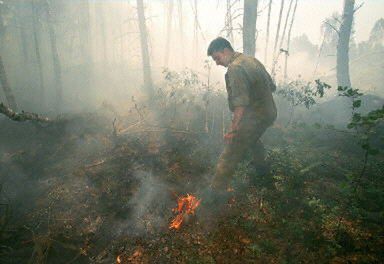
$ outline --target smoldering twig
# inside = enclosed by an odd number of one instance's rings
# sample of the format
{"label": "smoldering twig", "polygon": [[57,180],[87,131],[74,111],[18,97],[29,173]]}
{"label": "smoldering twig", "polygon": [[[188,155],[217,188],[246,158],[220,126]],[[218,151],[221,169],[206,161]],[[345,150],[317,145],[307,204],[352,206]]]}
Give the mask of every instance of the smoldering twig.
{"label": "smoldering twig", "polygon": [[96,161],[93,163],[85,166],[86,169],[87,167],[87,169],[101,165],[106,162],[104,161],[106,160],[99,160],[97,161]]}
{"label": "smoldering twig", "polygon": [[196,132],[181,130],[176,130],[164,128],[162,129],[147,129],[135,131],[131,131],[131,133],[144,133],[146,132],[151,133],[156,133],[168,131],[175,133],[188,134],[206,134],[206,132]]}
{"label": "smoldering twig", "polygon": [[142,133],[146,132],[153,133],[165,132],[168,131],[173,133],[186,134],[206,134],[206,132],[204,131],[198,131],[182,130],[174,129],[170,127],[155,126],[147,125],[144,127],[140,127],[136,130],[130,130],[142,123],[141,122],[141,121],[138,122],[133,124],[126,128],[119,131],[119,135],[122,135],[136,133]]}
{"label": "smoldering twig", "polygon": [[6,116],[10,119],[16,121],[22,122],[30,120],[31,121],[36,121],[46,123],[52,122],[51,121],[49,118],[45,117],[43,117],[35,113],[31,113],[22,111],[21,113],[18,113],[14,111],[13,110],[2,103],[0,103],[0,113],[4,114]]}
{"label": "smoldering twig", "polygon": [[116,122],[117,120],[115,117],[112,123],[113,127],[113,136],[116,137],[118,132],[118,130],[116,126]]}
{"label": "smoldering twig", "polygon": [[140,117],[141,120],[144,120],[144,117],[142,113],[138,107],[136,103],[135,104],[135,109]]}
{"label": "smoldering twig", "polygon": [[118,130],[116,134],[122,134],[128,131],[134,127],[142,123],[141,119],[140,121],[134,123],[123,129],[120,129],[119,132]]}

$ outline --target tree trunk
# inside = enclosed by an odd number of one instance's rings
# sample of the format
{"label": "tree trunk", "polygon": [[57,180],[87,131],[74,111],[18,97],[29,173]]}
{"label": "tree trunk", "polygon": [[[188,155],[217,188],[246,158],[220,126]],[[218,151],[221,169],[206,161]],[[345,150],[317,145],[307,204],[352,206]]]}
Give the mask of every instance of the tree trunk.
{"label": "tree trunk", "polygon": [[[29,60],[28,43],[28,39],[25,28],[25,23],[23,23],[22,19],[18,19],[18,24],[20,32],[20,40],[21,48],[23,55],[23,59],[26,64]],[[22,11],[23,10],[19,11],[22,12]]]}
{"label": "tree trunk", "polygon": [[80,33],[81,49],[83,57],[84,62],[88,69],[87,69],[90,73],[90,67],[92,64],[92,50],[91,46],[92,40],[91,42],[90,25],[90,13],[89,0],[83,0],[81,3],[80,10],[81,10],[79,19],[81,24],[79,29]]}
{"label": "tree trunk", "polygon": [[[89,88],[93,87],[93,83],[92,83],[94,75],[93,61],[92,50],[92,42],[90,24],[90,9],[89,0],[84,0],[80,2],[80,6],[79,19],[80,23],[79,27],[80,47],[79,47],[83,56],[84,74],[83,78],[85,87],[89,90]],[[87,93],[88,96],[91,96],[91,94]]]}
{"label": "tree trunk", "polygon": [[36,7],[35,0],[31,0],[32,14],[32,21],[33,33],[35,50],[36,60],[38,68],[39,82],[40,102],[42,107],[45,107],[45,97],[44,80],[42,62],[40,50],[39,37],[39,33],[37,27],[38,22],[37,15],[37,11]]}
{"label": "tree trunk", "polygon": [[14,95],[9,85],[6,73],[1,55],[0,56],[0,80],[6,99],[8,104],[12,110],[17,111],[18,111],[18,109]]}
{"label": "tree trunk", "polygon": [[279,16],[277,27],[277,29],[275,38],[273,54],[273,64],[275,64],[276,56],[276,52],[278,41],[279,34],[280,32],[280,28],[282,16],[284,5],[284,0],[282,0],[281,3],[280,11]]}
{"label": "tree trunk", "polygon": [[[125,24],[121,23],[120,22],[119,28],[120,44],[120,64],[121,65],[120,67],[122,71],[124,67],[124,40],[123,25]],[[120,21],[124,21],[123,20],[120,16]]]}
{"label": "tree trunk", "polygon": [[245,55],[254,56],[255,56],[256,40],[255,38],[256,30],[257,12],[258,0],[244,0],[244,4],[243,25],[243,51]]}
{"label": "tree trunk", "polygon": [[290,41],[292,28],[296,12],[297,6],[297,4],[298,0],[296,0],[293,12],[291,19],[290,26],[288,33],[287,42],[287,48],[286,46],[287,52],[285,54],[284,71],[284,79],[286,82],[287,78],[287,73],[288,59],[290,48]]}
{"label": "tree trunk", "polygon": [[150,62],[148,46],[147,33],[145,18],[143,0],[137,0],[137,6],[139,22],[140,37],[142,56],[143,70],[144,84],[144,88],[149,98],[149,100],[152,100],[154,95],[153,86],[150,67]]}
{"label": "tree trunk", "polygon": [[171,38],[172,26],[173,8],[173,0],[169,0],[168,2],[168,6],[167,25],[167,31],[166,42],[165,59],[164,63],[165,67],[168,67],[169,59],[169,55]]}
{"label": "tree trunk", "polygon": [[103,3],[101,1],[99,4],[95,6],[97,16],[96,20],[100,19],[99,26],[100,24],[101,33],[101,37],[103,53],[103,60],[102,64],[104,65],[104,69],[106,73],[107,69],[108,62],[107,45],[107,36],[105,23],[105,19],[103,7]]}
{"label": "tree trunk", "polygon": [[194,27],[193,44],[193,49],[194,65],[196,66],[198,61],[197,57],[198,51],[198,7],[197,0],[194,0]]}
{"label": "tree trunk", "polygon": [[290,13],[292,5],[292,4],[294,0],[290,0],[290,2],[289,7],[287,12],[285,21],[283,30],[282,35],[280,41],[279,49],[281,49],[283,47],[283,43],[285,36],[287,26]]}
{"label": "tree trunk", "polygon": [[227,0],[226,16],[225,21],[226,36],[229,40],[232,45],[233,47],[234,45],[233,28],[232,10],[232,5],[231,0]]}
{"label": "tree trunk", "polygon": [[280,28],[282,16],[284,5],[284,0],[281,1],[281,6],[279,16],[277,28],[274,45],[273,56],[271,71],[271,75],[274,80],[275,80],[275,74],[276,76],[275,68],[280,56],[280,51],[276,53],[278,41],[279,34],[280,32]]}
{"label": "tree trunk", "polygon": [[268,52],[269,36],[270,22],[271,8],[272,4],[272,0],[270,0],[268,7],[268,16],[267,23],[266,36],[266,40],[264,56],[264,64],[267,64],[268,62]]}
{"label": "tree trunk", "polygon": [[56,35],[53,24],[51,12],[49,2],[50,1],[46,0],[45,4],[46,6],[45,10],[48,23],[48,29],[50,40],[51,50],[53,58],[53,67],[55,80],[56,96],[56,111],[59,112],[61,111],[63,102],[63,91],[62,76],[61,65],[57,47],[56,39]]}
{"label": "tree trunk", "polygon": [[184,69],[185,64],[184,51],[184,41],[183,24],[183,15],[182,0],[178,0],[178,6],[179,24],[179,30],[180,44],[181,49],[180,50],[181,61],[181,65]]}
{"label": "tree trunk", "polygon": [[[15,97],[10,87],[7,77],[5,69],[1,55],[0,56],[0,82],[4,92],[5,97],[7,101],[7,103],[14,111],[18,111],[16,102]],[[3,46],[4,35],[6,30],[6,26],[3,22],[4,8],[4,4],[0,4],[0,44],[1,44],[0,48],[4,47]]]}
{"label": "tree trunk", "polygon": [[4,45],[4,37],[6,29],[6,25],[2,22],[4,22],[3,20],[3,16],[5,16],[4,11],[4,6],[5,6],[4,4],[0,4],[0,49],[2,49]]}
{"label": "tree trunk", "polygon": [[349,46],[351,31],[354,12],[354,8],[355,0],[345,0],[344,3],[343,13],[342,20],[339,32],[339,36],[337,48],[337,82],[338,86],[346,86],[350,87],[351,85],[350,77],[349,72]]}

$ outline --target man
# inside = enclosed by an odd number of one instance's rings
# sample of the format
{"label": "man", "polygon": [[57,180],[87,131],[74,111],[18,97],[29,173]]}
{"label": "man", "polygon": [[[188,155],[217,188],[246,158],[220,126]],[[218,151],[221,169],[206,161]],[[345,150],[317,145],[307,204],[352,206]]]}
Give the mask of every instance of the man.
{"label": "man", "polygon": [[229,132],[224,136],[225,146],[223,151],[219,159],[212,185],[214,189],[223,191],[227,189],[237,165],[250,153],[253,157],[253,162],[256,168],[263,168],[265,159],[265,150],[260,138],[269,126],[271,126],[275,120],[277,115],[276,107],[273,98],[272,93],[276,88],[270,76],[261,62],[256,59],[234,51],[229,41],[223,38],[219,37],[211,42],[208,48],[207,55],[212,57],[216,64],[227,68],[227,72],[225,78],[229,107],[233,114],[232,124]]}

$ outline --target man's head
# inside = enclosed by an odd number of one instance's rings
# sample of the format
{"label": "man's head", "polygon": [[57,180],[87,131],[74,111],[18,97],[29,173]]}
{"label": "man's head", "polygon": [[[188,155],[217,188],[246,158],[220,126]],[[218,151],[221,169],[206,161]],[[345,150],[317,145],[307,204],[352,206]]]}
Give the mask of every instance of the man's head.
{"label": "man's head", "polygon": [[207,51],[207,55],[212,57],[212,59],[217,63],[215,64],[220,65],[226,67],[228,66],[231,58],[234,52],[234,50],[231,45],[229,41],[221,37],[217,37],[219,38],[214,39],[210,44]]}

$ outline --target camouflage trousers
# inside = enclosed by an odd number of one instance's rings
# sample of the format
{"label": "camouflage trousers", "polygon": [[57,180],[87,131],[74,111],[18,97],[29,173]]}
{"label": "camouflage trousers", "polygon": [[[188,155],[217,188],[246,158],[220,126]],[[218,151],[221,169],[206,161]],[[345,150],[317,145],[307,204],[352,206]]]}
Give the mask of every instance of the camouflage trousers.
{"label": "camouflage trousers", "polygon": [[[219,190],[226,190],[232,179],[237,166],[251,155],[253,165],[257,167],[263,167],[265,163],[265,158],[266,152],[263,144],[260,139],[260,138],[271,124],[249,122],[252,123],[245,126],[241,127],[238,133],[231,144],[226,144],[223,151],[218,160],[214,177],[212,183],[212,188]],[[253,126],[251,124],[254,123]]]}

